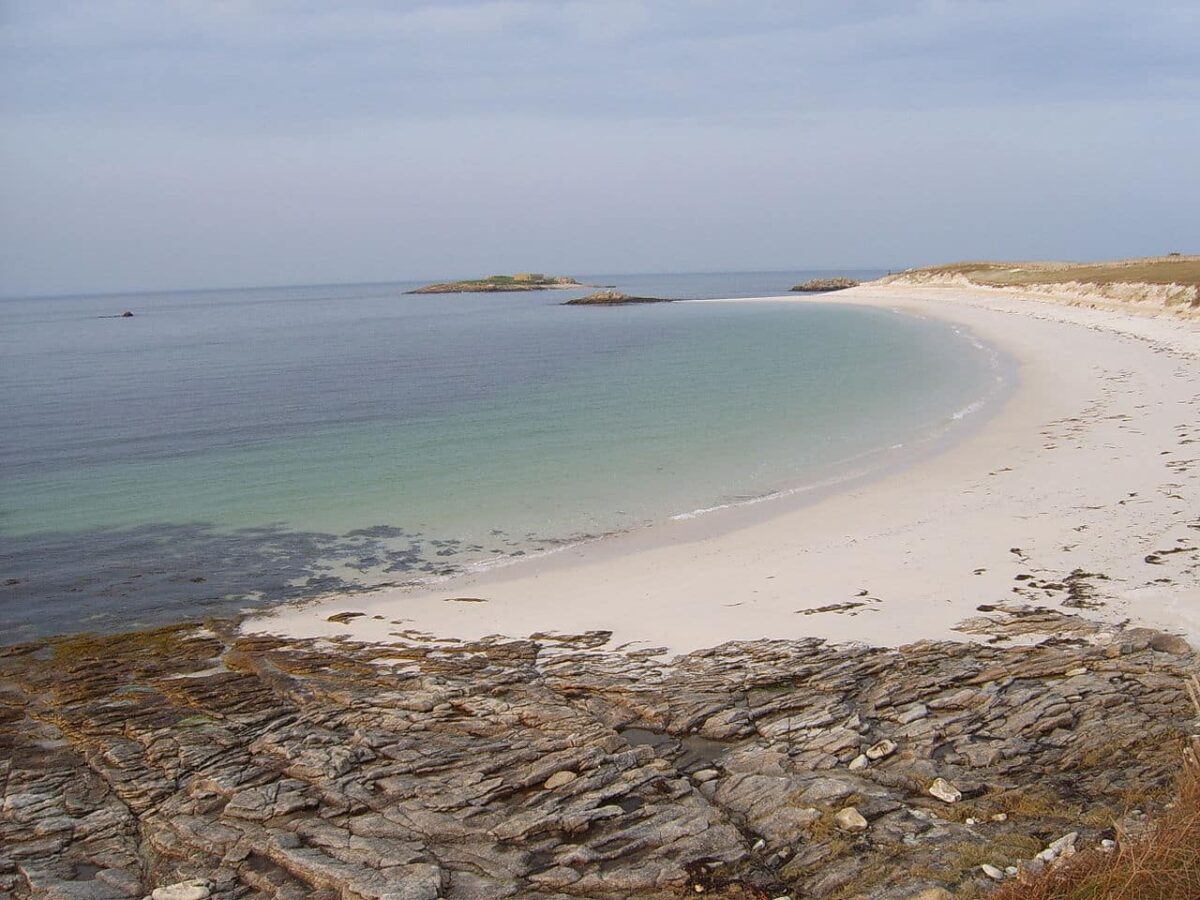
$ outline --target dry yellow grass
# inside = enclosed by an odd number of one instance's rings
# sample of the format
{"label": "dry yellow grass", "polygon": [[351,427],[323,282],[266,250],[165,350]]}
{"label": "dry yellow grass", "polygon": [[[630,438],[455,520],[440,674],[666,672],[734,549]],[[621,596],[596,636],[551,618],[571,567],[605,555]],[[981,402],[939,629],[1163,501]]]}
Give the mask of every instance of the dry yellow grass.
{"label": "dry yellow grass", "polygon": [[[1200,895],[1200,738],[1193,738],[1191,747],[1184,752],[1175,801],[1141,834],[1131,838],[1119,835],[1116,847],[1108,851],[1093,849],[1077,855],[1058,868],[1048,870],[1036,878],[1011,882],[993,895],[991,900],[1196,900]],[[1194,679],[1188,689],[1200,713],[1200,685]]]}
{"label": "dry yellow grass", "polygon": [[1180,255],[1091,263],[1055,262],[997,262],[985,261],[961,262],[909,270],[901,275],[961,275],[974,283],[986,286],[1005,287],[1076,282],[1083,284],[1108,285],[1125,283],[1138,284],[1175,284],[1200,286],[1200,256]]}

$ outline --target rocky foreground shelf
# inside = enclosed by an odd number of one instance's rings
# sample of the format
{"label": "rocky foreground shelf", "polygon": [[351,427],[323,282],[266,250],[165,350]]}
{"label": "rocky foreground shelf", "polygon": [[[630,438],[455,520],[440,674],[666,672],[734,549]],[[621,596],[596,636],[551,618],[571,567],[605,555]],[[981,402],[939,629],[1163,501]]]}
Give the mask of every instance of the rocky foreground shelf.
{"label": "rocky foreground shelf", "polygon": [[652,654],[604,652],[606,633],[455,644],[404,633],[386,647],[245,637],[222,624],[19,646],[0,650],[0,896],[80,898],[432,898],[816,897],[937,898],[1015,877],[1115,835],[1163,800],[1194,716],[1184,685],[1197,660],[1182,640],[1142,629],[1104,631],[1072,615],[1014,610],[989,616],[995,640],[1035,631],[1052,637],[1028,649],[964,643],[920,643],[897,650],[828,645],[816,640],[732,643],[665,662]]}

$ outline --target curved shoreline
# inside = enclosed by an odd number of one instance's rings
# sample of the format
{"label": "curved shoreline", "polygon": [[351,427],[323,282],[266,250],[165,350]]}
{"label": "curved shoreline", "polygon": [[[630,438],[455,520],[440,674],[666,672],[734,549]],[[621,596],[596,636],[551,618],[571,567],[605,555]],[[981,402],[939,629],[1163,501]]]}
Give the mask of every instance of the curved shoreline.
{"label": "curved shoreline", "polygon": [[[774,301],[861,303],[944,319],[970,329],[1020,361],[1022,382],[1001,411],[945,451],[863,482],[840,483],[824,495],[784,498],[653,526],[431,585],[328,599],[250,619],[246,631],[387,641],[405,629],[467,640],[495,633],[521,637],[538,632],[613,631],[613,644],[664,647],[678,653],[735,639],[812,636],[893,645],[922,638],[963,637],[954,626],[978,613],[976,607],[1011,600],[1057,606],[1080,591],[1091,594],[1102,619],[1128,616],[1195,635],[1200,633],[1197,592],[1182,503],[1157,492],[1193,500],[1196,474],[1161,468],[1182,442],[1180,424],[1195,421],[1200,385],[1188,342],[1200,344],[1198,332],[1178,324],[1035,303],[982,290],[870,285],[839,293],[837,299],[766,298]],[[344,609],[367,613],[349,623],[328,623],[328,616]],[[1173,550],[1166,567],[1142,561],[1156,549]],[[1096,576],[1085,588],[1065,585],[1074,571]],[[487,602],[447,603],[463,596]],[[1141,498],[1131,517],[1130,498]]]}
{"label": "curved shoreline", "polygon": [[[256,610],[252,616],[270,616],[280,609],[301,608],[334,602],[348,602],[353,597],[389,592],[412,593],[439,590],[444,586],[491,575],[513,568],[527,571],[541,561],[586,547],[628,539],[644,549],[686,538],[711,537],[817,503],[840,492],[892,477],[905,469],[942,454],[983,427],[999,413],[1018,385],[1016,362],[994,346],[970,336],[980,350],[992,355],[992,367],[997,373],[987,392],[942,422],[898,443],[871,448],[847,458],[811,468],[803,477],[759,494],[745,494],[716,501],[710,506],[666,513],[655,519],[581,537],[560,539],[551,547],[525,551],[523,556],[501,555],[470,563],[452,574],[419,577],[410,581],[372,587],[367,585],[349,594],[334,593],[291,601],[281,606]],[[688,303],[786,302],[798,299],[789,295],[757,298],[720,298],[677,301]],[[667,534],[665,527],[701,519],[709,528],[697,523],[691,535]],[[823,297],[804,298],[808,305],[828,303]],[[614,548],[615,556],[626,551]]]}

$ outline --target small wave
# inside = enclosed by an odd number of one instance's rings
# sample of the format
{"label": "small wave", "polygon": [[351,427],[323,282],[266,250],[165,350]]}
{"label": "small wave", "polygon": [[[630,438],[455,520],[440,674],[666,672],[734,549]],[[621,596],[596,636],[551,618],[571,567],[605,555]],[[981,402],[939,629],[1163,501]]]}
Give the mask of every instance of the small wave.
{"label": "small wave", "polygon": [[952,414],[952,419],[957,420],[961,420],[979,411],[984,408],[986,404],[985,400],[981,399],[976,401],[957,411]]}
{"label": "small wave", "polygon": [[805,489],[797,487],[790,491],[774,491],[754,497],[747,497],[737,500],[731,500],[727,503],[720,503],[713,506],[703,506],[699,509],[690,510],[686,512],[679,512],[671,517],[671,522],[682,522],[691,518],[697,518],[722,509],[732,509],[736,506],[751,506],[757,503],[789,496],[794,493]]}

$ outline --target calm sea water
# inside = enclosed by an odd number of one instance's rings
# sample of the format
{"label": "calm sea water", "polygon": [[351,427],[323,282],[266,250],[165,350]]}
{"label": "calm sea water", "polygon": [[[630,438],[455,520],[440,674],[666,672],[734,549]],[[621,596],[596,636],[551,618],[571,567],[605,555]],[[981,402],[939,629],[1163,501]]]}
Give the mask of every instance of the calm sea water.
{"label": "calm sea water", "polygon": [[[404,283],[0,300],[0,632],[6,640],[74,630],[108,630],[220,612],[320,593],[425,578],[788,488],[943,430],[996,386],[995,356],[946,325],[872,309],[817,305],[696,303],[600,308],[561,306],[576,293],[404,296]],[[590,277],[586,280],[639,294],[699,298],[771,295],[817,272]],[[134,318],[103,318],[128,308]]]}

